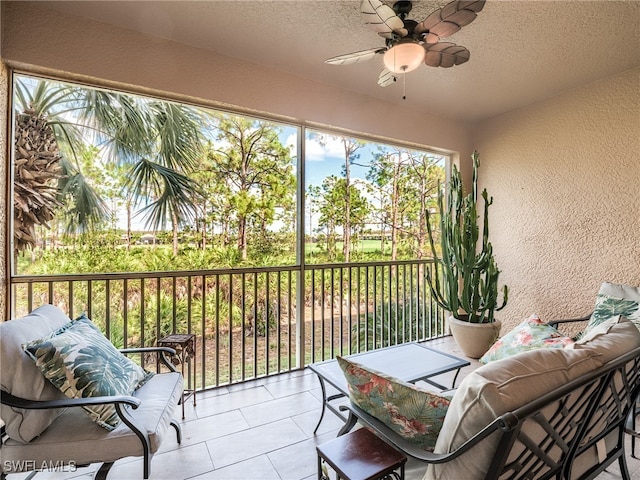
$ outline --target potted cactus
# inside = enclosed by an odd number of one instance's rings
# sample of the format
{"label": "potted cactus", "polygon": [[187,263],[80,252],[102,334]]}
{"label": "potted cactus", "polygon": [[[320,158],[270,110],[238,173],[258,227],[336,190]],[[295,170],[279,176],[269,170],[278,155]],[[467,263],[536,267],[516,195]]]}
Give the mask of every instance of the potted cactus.
{"label": "potted cactus", "polygon": [[435,234],[428,220],[427,225],[430,244],[436,267],[431,271],[427,270],[426,277],[433,297],[440,306],[452,314],[449,320],[450,329],[456,341],[465,354],[472,358],[478,358],[483,355],[499,335],[501,324],[494,317],[494,312],[500,310],[506,305],[508,297],[508,289],[506,285],[502,288],[502,304],[498,306],[498,282],[499,272],[493,255],[492,246],[489,240],[488,208],[493,203],[493,197],[489,198],[485,188],[481,194],[484,204],[483,227],[480,235],[478,208],[478,179],[479,157],[476,151],[472,154],[473,166],[472,193],[465,195],[459,170],[454,164],[450,181],[450,186],[445,203],[445,193],[439,188],[438,199],[438,206],[440,217],[440,253],[436,248]]}

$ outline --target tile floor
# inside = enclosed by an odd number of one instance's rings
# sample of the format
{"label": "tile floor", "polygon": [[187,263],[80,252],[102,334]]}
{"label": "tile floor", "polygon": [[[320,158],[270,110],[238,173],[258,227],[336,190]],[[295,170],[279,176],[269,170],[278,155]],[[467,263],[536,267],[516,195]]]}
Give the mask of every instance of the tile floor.
{"label": "tile floor", "polygon": [[[182,421],[183,439],[181,446],[175,442],[173,435],[167,437],[151,464],[151,480],[309,480],[317,478],[315,445],[334,439],[342,423],[333,413],[327,411],[316,435],[312,434],[321,412],[321,392],[316,375],[307,369],[300,371],[199,393],[196,407],[188,400],[186,406],[186,418]],[[142,462],[137,459],[123,459],[115,464],[109,475],[109,480],[142,479]],[[99,466],[92,465],[69,473],[42,472],[36,475],[35,480],[90,480]],[[462,356],[451,337],[428,342],[430,346],[444,350],[455,355]],[[425,466],[416,461],[408,461],[406,473],[407,480],[421,480]],[[640,480],[640,460],[627,456],[632,480]],[[617,465],[599,476],[599,480],[621,479]],[[461,371],[458,382],[480,364],[475,362]],[[8,480],[24,480],[25,474],[8,475]],[[452,374],[445,374],[439,380],[444,383],[453,379]],[[176,418],[180,418],[181,412],[179,406],[176,410]]]}

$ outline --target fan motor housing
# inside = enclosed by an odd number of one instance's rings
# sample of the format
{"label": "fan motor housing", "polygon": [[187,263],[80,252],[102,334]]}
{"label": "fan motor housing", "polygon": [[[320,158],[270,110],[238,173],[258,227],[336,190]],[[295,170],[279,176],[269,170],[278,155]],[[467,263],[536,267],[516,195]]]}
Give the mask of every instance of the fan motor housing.
{"label": "fan motor housing", "polygon": [[409,14],[412,9],[412,1],[406,0],[399,0],[393,4],[393,9],[396,14],[397,15],[404,20],[404,17]]}

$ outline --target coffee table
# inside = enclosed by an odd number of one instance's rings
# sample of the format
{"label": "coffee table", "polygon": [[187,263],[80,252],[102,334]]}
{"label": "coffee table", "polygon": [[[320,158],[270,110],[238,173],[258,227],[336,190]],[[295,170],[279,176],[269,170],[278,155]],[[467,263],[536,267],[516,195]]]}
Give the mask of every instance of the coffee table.
{"label": "coffee table", "polygon": [[[454,387],[461,368],[470,365],[469,361],[454,356],[413,342],[388,347],[361,353],[349,355],[345,357],[372,369],[407,382],[414,383],[421,380],[429,383],[443,390]],[[324,361],[310,364],[309,368],[318,375],[321,387],[323,400],[321,416],[314,430],[316,434],[327,408],[346,422],[346,418],[330,402],[349,395],[346,379],[335,358]],[[430,378],[451,371],[456,371],[451,387],[445,387]],[[328,396],[325,382],[329,384],[336,389],[338,393]]]}

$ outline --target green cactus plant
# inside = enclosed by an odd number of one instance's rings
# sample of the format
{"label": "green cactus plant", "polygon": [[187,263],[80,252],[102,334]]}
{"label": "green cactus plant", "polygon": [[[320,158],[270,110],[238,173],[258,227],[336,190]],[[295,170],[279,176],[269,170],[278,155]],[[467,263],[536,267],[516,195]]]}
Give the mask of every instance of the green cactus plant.
{"label": "green cactus plant", "polygon": [[[446,205],[444,201],[445,193],[439,187],[438,200],[441,254],[437,253],[435,237],[430,221],[426,221],[431,250],[436,264],[434,270],[426,272],[426,277],[434,298],[441,307],[450,312],[456,319],[474,323],[491,323],[495,321],[493,313],[505,307],[508,299],[508,287],[504,285],[502,305],[498,306],[498,285],[499,271],[493,256],[492,246],[489,240],[488,208],[493,202],[493,197],[489,198],[485,188],[481,194],[484,204],[483,228],[481,239],[478,221],[478,179],[479,157],[475,151],[472,156],[473,164],[472,192],[465,195],[460,173],[454,164],[452,172]],[[482,241],[479,249],[478,241]]]}

